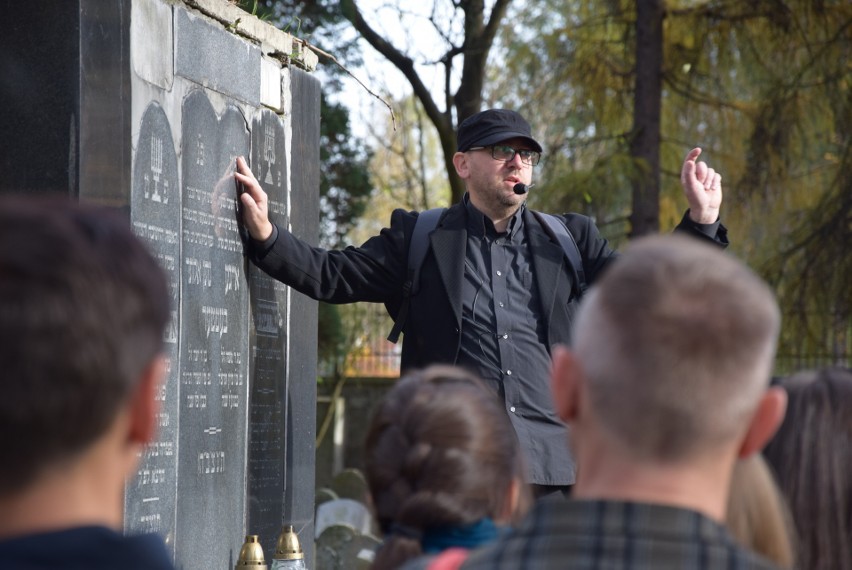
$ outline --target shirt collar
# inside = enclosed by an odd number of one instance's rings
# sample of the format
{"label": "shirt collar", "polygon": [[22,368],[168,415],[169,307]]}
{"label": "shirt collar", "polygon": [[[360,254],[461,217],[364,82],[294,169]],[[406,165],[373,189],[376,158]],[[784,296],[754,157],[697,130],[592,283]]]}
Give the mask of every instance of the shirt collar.
{"label": "shirt collar", "polygon": [[469,233],[476,237],[481,238],[486,236],[492,238],[503,235],[509,240],[513,240],[519,234],[519,230],[523,228],[523,214],[526,204],[522,204],[510,219],[506,232],[499,234],[496,230],[492,221],[475,207],[470,200],[468,193],[465,193],[463,199],[467,214],[467,229]]}

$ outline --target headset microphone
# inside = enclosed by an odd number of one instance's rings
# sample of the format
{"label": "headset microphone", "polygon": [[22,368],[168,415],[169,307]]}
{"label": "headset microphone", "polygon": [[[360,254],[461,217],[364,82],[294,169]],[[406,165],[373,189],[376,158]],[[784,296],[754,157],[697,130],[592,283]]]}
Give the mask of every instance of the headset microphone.
{"label": "headset microphone", "polygon": [[527,193],[535,184],[527,185],[523,183],[518,183],[512,187],[515,194],[522,195]]}

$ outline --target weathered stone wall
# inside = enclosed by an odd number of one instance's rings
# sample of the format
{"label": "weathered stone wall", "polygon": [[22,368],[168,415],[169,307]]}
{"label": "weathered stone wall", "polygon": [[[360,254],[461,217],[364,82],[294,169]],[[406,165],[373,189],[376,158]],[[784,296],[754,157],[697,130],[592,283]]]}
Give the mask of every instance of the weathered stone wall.
{"label": "weathered stone wall", "polygon": [[160,393],[159,437],[143,456],[126,496],[125,524],[129,531],[157,531],[164,536],[180,568],[233,567],[245,534],[258,534],[269,559],[282,522],[295,525],[309,558],[313,536],[314,450],[316,383],[316,304],[257,271],[245,260],[233,172],[235,156],[244,155],[270,196],[273,218],[311,243],[317,240],[319,172],[319,83],[310,73],[317,60],[300,42],[221,0],[190,1],[146,0],[57,0],[33,6],[12,1],[3,5],[5,37],[0,40],[4,142],[0,148],[0,191],[58,191],[125,209],[135,232],[148,243],[169,275],[174,311],[166,338],[169,360],[168,378]]}

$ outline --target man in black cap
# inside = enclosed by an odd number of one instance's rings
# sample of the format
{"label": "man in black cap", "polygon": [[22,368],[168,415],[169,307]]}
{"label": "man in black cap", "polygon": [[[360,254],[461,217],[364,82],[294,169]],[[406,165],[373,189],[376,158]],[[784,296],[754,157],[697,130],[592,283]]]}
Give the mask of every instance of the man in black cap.
{"label": "man in black cap", "polygon": [[[558,237],[541,217],[525,207],[526,193],[542,151],[526,120],[513,110],[489,109],[465,119],[458,127],[458,148],[453,163],[467,190],[462,202],[447,209],[427,238],[430,244],[412,294],[408,299],[410,241],[419,213],[394,210],[389,227],[360,246],[332,252],[311,247],[269,221],[267,197],[243,159],[238,157],[236,177],[246,190],[241,196],[244,223],[252,237],[247,245],[251,260],[270,275],[310,297],[332,303],[383,302],[394,319],[404,319],[401,369],[419,368],[434,363],[453,363],[469,368],[483,378],[502,399],[525,451],[530,482],[539,495],[569,487],[574,481],[575,465],[566,447],[567,429],[554,411],[548,382],[551,346],[569,343],[571,323],[581,294],[577,276],[582,272],[591,284],[616,255],[589,217],[571,213],[558,217],[576,242],[582,267],[574,267]],[[702,163],[695,163],[701,149],[694,149],[687,155],[680,177],[690,208],[677,229],[723,246],[727,245],[726,230],[718,221],[722,195],[719,175]]]}

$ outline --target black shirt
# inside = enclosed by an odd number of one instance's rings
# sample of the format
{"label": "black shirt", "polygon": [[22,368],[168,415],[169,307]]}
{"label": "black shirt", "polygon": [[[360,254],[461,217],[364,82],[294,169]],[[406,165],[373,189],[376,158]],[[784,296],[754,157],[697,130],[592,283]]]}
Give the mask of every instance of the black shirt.
{"label": "black shirt", "polygon": [[506,231],[498,233],[491,220],[476,209],[467,198],[465,205],[468,214],[467,241],[462,297],[461,343],[457,364],[476,372],[501,398],[517,433],[521,449],[525,450],[531,482],[542,484],[561,484],[553,478],[553,467],[562,472],[573,467],[565,462],[567,448],[562,458],[541,458],[545,448],[541,439],[543,426],[548,436],[561,438],[562,445],[567,447],[567,430],[553,410],[549,379],[550,361],[547,338],[529,244],[524,226],[523,205],[510,220]]}

